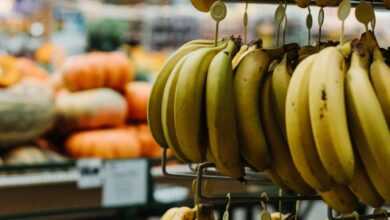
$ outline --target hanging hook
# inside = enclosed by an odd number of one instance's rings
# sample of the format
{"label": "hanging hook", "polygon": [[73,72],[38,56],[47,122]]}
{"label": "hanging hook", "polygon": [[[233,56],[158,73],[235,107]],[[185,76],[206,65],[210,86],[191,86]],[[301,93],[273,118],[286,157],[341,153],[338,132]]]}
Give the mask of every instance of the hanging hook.
{"label": "hanging hook", "polygon": [[244,44],[247,44],[248,27],[248,11],[247,13],[248,9],[248,0],[245,0],[245,10],[243,19],[244,31]]}
{"label": "hanging hook", "polygon": [[260,219],[263,220],[268,220],[272,219],[271,216],[270,212],[268,210],[267,203],[269,202],[269,198],[267,193],[265,192],[264,191],[261,195],[260,204],[261,202],[262,211],[260,213]]}
{"label": "hanging hook", "polygon": [[318,18],[319,31],[318,36],[318,46],[320,46],[322,33],[322,28],[324,21],[324,7],[321,7],[319,11]]}
{"label": "hanging hook", "polygon": [[227,11],[226,5],[224,4],[222,0],[217,0],[219,1],[214,2],[211,7],[210,10],[211,17],[213,18],[216,23],[214,41],[215,39],[215,45],[216,47],[218,43],[219,31],[219,23],[226,17]]}
{"label": "hanging hook", "polygon": [[284,17],[283,32],[283,36],[282,41],[284,46],[286,44],[286,40],[287,26],[288,22],[287,17],[287,12],[286,14],[287,8],[287,0],[285,0],[284,11]]}
{"label": "hanging hook", "polygon": [[311,31],[312,27],[313,19],[311,12],[311,10],[310,6],[306,7],[308,8],[308,14],[306,18],[306,27],[308,31],[308,39],[307,37],[308,43],[306,44],[311,45]]}
{"label": "hanging hook", "polygon": [[355,211],[352,213],[352,217],[353,216],[355,220],[359,220],[360,218],[359,214]]}
{"label": "hanging hook", "polygon": [[299,219],[298,216],[299,218],[300,204],[300,200],[296,200],[295,215],[294,220],[298,220]]}
{"label": "hanging hook", "polygon": [[231,194],[229,193],[227,193],[226,198],[227,198],[227,202],[223,216],[223,220],[229,220],[229,214],[231,199]]}

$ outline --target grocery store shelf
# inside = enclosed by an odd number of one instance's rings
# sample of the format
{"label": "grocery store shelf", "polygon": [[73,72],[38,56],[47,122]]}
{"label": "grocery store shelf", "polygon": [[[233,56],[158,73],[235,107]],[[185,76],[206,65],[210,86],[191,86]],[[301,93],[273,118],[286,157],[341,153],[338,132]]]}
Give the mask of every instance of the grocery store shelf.
{"label": "grocery store shelf", "polygon": [[45,172],[41,173],[29,173],[18,175],[6,175],[0,176],[0,188],[9,187],[27,186],[40,185],[54,184],[65,183],[75,182],[79,179],[79,174],[77,170],[73,169],[74,170],[64,171]]}

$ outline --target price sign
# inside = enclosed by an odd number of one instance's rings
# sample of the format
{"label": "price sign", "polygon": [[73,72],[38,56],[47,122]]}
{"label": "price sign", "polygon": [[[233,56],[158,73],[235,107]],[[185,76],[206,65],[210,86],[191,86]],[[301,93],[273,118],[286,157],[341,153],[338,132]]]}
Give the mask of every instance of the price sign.
{"label": "price sign", "polygon": [[103,193],[102,203],[103,207],[113,207],[145,204],[147,202],[148,190],[148,164],[146,160],[125,160],[119,161],[107,161],[104,166],[104,170]]}
{"label": "price sign", "polygon": [[102,160],[100,159],[81,159],[77,161],[77,167],[79,174],[78,183],[78,187],[82,189],[95,188],[100,187],[102,184]]}

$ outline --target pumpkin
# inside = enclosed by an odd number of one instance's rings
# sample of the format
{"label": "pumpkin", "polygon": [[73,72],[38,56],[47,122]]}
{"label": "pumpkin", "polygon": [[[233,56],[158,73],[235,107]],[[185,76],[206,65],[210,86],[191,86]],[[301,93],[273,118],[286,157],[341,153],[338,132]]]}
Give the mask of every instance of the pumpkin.
{"label": "pumpkin", "polygon": [[45,82],[49,80],[49,75],[46,71],[31,60],[26,58],[18,58],[18,59],[15,65],[17,70],[22,74],[22,78],[25,79],[34,79],[36,80]]}
{"label": "pumpkin", "polygon": [[88,131],[84,131],[72,134],[65,142],[65,146],[70,155],[76,158],[93,157],[108,159],[117,158],[133,158],[141,156],[141,145],[136,135],[136,133],[133,129],[125,128],[115,128],[113,129],[108,129]]}
{"label": "pumpkin", "polygon": [[43,85],[26,81],[5,89],[0,89],[0,146],[9,146],[29,142],[40,136],[52,127],[55,119],[55,111],[53,94],[51,90]]}
{"label": "pumpkin", "polygon": [[53,162],[62,162],[66,160],[64,157],[53,151],[46,149],[41,149],[35,146],[25,145],[27,146],[20,146],[9,151],[5,156],[5,164],[9,165],[34,164],[39,164]]}
{"label": "pumpkin", "polygon": [[152,135],[150,129],[147,124],[143,124],[136,127],[137,130],[137,134],[141,144],[142,148],[142,156],[147,157],[154,158],[161,157],[162,151],[162,149],[155,140]]}
{"label": "pumpkin", "polygon": [[2,55],[1,57],[0,55],[0,87],[7,87],[15,84],[21,80],[22,76],[22,75],[20,71],[16,68],[17,58],[10,56],[6,55]]}
{"label": "pumpkin", "polygon": [[147,117],[147,109],[148,101],[151,91],[151,84],[150,84],[146,82],[131,82],[126,85],[125,92],[126,98],[128,105],[128,115],[129,119],[133,120],[142,121],[146,121]]}
{"label": "pumpkin", "polygon": [[125,99],[118,93],[112,89],[104,88],[95,89],[71,93],[63,92],[58,95],[56,99],[56,110],[59,122],[57,124],[64,130],[87,129],[105,127],[112,127],[122,125],[125,123],[127,112],[127,105]]}
{"label": "pumpkin", "polygon": [[63,69],[63,80],[66,87],[71,91],[77,91],[105,87],[111,88],[117,90],[122,91],[128,81],[132,80],[134,73],[133,67],[124,54],[117,52],[108,53],[106,52],[93,52],[85,55],[81,55],[69,58],[66,62]]}

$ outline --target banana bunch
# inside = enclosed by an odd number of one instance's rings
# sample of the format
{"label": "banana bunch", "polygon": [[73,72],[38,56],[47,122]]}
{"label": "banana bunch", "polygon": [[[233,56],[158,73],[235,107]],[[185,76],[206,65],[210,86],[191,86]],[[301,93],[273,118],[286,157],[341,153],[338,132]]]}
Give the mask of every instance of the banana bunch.
{"label": "banana bunch", "polygon": [[[258,46],[242,45],[236,39],[222,40],[215,46],[213,42],[205,40],[194,40],[180,47],[165,63],[155,83],[149,103],[149,122],[153,135],[161,146],[172,148],[181,161],[195,163],[208,161],[213,162],[220,173],[240,180],[245,175],[243,167],[247,166],[256,171],[264,171],[275,184],[284,189],[293,191],[300,194],[312,194],[317,192],[329,206],[342,213],[349,213],[356,209],[359,202],[375,207],[379,207],[390,200],[390,128],[390,68],[371,33],[367,33],[362,39],[338,45],[331,44],[300,48],[293,46],[267,50]],[[168,216],[177,211],[167,211]]]}

